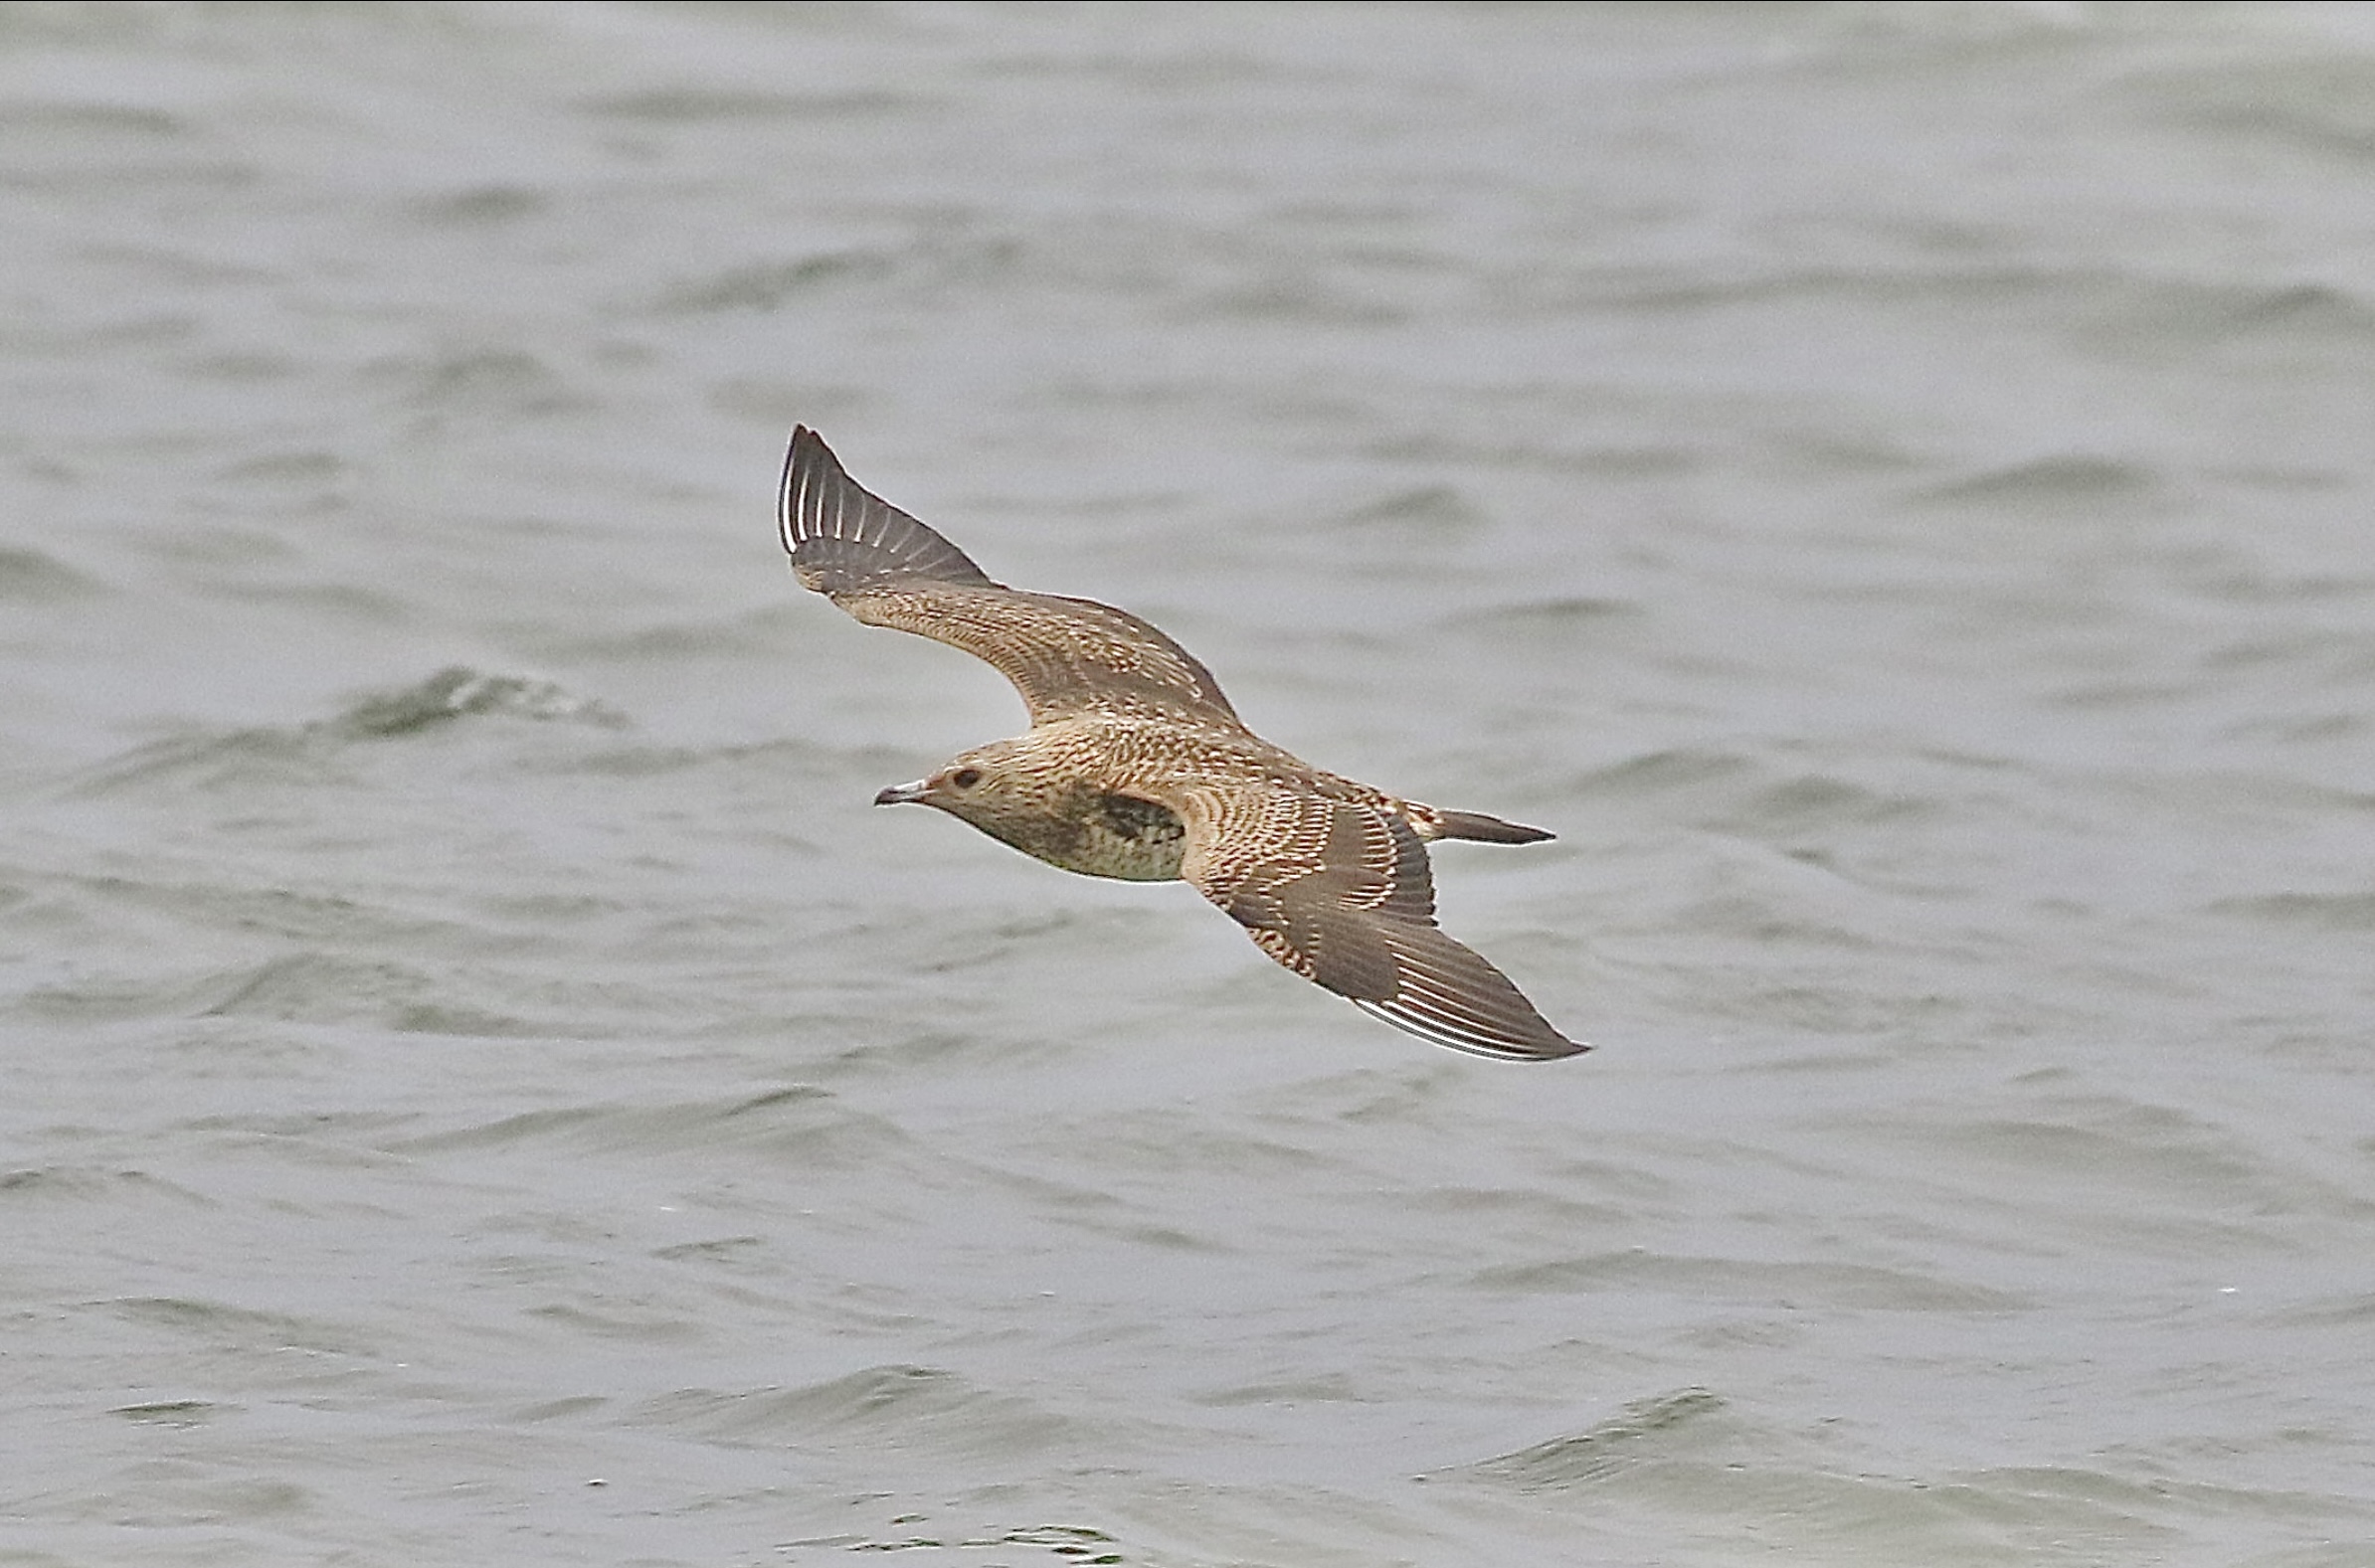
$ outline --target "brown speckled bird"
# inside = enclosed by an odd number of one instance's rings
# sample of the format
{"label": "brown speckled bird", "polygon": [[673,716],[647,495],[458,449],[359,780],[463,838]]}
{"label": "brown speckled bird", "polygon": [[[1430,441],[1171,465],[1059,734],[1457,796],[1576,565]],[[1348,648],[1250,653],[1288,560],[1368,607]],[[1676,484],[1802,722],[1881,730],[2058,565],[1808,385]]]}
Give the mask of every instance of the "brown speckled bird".
{"label": "brown speckled bird", "polygon": [[1203,665],[1150,623],[1099,603],[1014,590],[995,582],[937,532],[856,485],[816,432],[794,429],[779,501],[782,538],[799,581],[862,622],[918,633],[979,656],[1009,678],[1028,707],[1027,733],[965,751],[927,779],[881,790],[876,804],[928,803],[1030,855],[1075,873],[1139,881],[1185,880],[1240,924],[1274,960],[1395,1026],[1449,1048],[1507,1060],[1551,1060],[1588,1049],[1556,1032],[1499,969],[1437,929],[1426,839],[1449,838],[1528,844],[1553,835],[1482,814],[1438,809],[1315,768],[1249,732]]}

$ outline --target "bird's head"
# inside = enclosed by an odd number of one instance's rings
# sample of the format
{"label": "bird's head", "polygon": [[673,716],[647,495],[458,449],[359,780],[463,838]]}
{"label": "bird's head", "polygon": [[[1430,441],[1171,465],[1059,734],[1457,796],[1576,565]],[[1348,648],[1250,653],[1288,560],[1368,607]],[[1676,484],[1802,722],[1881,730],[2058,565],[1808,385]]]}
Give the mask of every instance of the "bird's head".
{"label": "bird's head", "polygon": [[1043,791],[1043,782],[1035,771],[1026,767],[1010,742],[996,742],[960,754],[927,778],[882,789],[874,798],[877,805],[920,803],[934,806],[984,829],[996,832],[995,823],[1029,811]]}

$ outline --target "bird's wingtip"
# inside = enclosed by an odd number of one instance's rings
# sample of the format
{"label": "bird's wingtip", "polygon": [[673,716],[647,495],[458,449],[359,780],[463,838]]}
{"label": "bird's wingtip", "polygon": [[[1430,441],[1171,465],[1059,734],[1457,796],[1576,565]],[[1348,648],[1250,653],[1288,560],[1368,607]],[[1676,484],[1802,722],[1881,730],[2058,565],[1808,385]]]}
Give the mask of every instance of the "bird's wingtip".
{"label": "bird's wingtip", "polygon": [[943,581],[989,585],[993,582],[967,556],[927,526],[859,486],[821,436],[805,424],[795,424],[787,449],[778,502],[779,536],[804,586],[829,596],[886,578],[904,575]]}
{"label": "bird's wingtip", "polygon": [[1366,1013],[1428,1042],[1467,1054],[1498,1060],[1529,1062],[1561,1060],[1590,1051],[1591,1045],[1565,1037],[1547,1025],[1521,1036],[1506,1030],[1487,1030],[1471,1025],[1463,1027],[1433,1013],[1416,1011],[1397,1000],[1381,1001],[1355,997],[1354,1004]]}

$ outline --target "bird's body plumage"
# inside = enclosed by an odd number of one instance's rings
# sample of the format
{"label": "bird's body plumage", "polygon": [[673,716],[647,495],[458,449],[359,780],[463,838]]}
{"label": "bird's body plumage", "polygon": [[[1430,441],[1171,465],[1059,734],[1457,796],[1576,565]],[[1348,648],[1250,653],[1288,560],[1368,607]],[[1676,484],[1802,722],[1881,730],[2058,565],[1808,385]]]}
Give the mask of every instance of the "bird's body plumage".
{"label": "bird's body plumage", "polygon": [[1272,958],[1396,1026],[1457,1050],[1512,1059],[1553,1059],[1586,1049],[1554,1030],[1497,968],[1438,930],[1425,839],[1455,837],[1520,844],[1552,835],[1477,813],[1444,811],[1312,767],[1247,730],[1204,665],[1144,619],[1091,601],[1017,591],[997,583],[937,532],[858,487],[815,432],[797,428],[788,453],[781,502],[782,537],[799,580],[862,622],[919,633],[975,654],[1005,674],[1022,696],[1032,722],[1025,734],[963,752],[930,778],[882,791],[877,803],[927,802],[1035,857],[1075,873],[1140,881],[1185,880],[1240,923]]}

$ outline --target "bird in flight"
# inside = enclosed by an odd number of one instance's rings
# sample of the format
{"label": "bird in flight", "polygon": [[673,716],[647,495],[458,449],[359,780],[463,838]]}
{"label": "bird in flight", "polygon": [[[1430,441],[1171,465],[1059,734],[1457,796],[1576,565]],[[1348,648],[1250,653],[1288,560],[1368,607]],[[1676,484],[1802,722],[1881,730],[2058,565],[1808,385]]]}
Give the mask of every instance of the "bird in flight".
{"label": "bird in flight", "polygon": [[918,633],[982,658],[1013,682],[1030,715],[1026,733],[964,751],[927,778],[881,790],[875,804],[930,804],[1030,855],[1073,873],[1137,881],[1185,880],[1236,921],[1271,958],[1384,1021],[1441,1046],[1503,1060],[1552,1060],[1588,1049],[1554,1029],[1497,967],[1438,929],[1427,841],[1444,837],[1520,845],[1553,835],[1479,813],[1439,809],[1313,767],[1248,731],[1203,665],[1149,622],[1100,603],[1015,590],[996,582],[936,531],[858,486],[814,430],[794,428],[780,493],[780,531],[797,579],[861,622]]}

